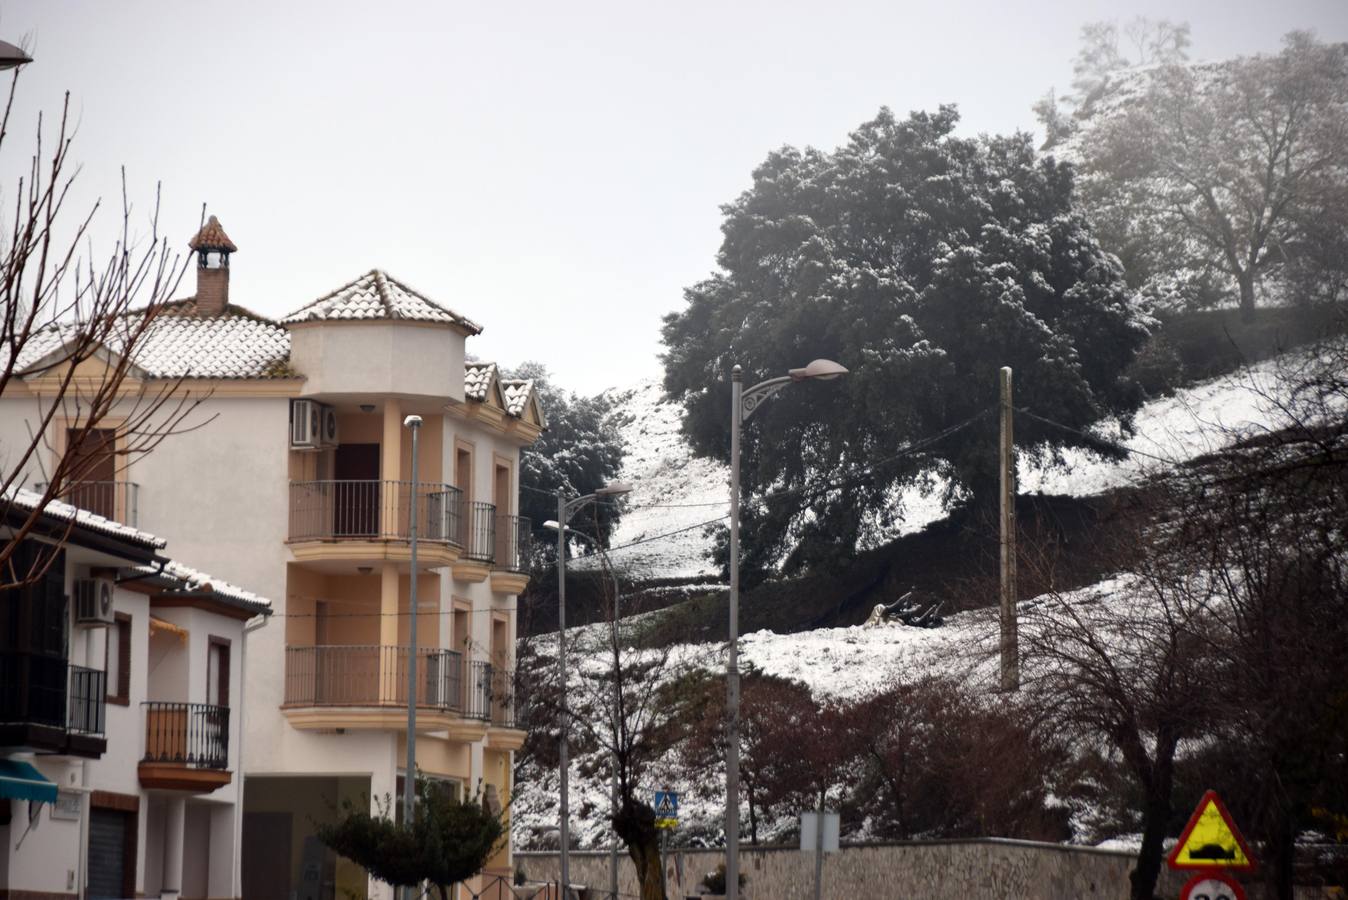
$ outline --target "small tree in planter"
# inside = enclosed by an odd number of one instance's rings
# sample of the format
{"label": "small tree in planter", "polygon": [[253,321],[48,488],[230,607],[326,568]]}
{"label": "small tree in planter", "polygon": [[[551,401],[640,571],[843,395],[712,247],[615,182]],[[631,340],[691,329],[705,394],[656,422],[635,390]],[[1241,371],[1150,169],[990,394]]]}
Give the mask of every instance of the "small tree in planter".
{"label": "small tree in planter", "polygon": [[338,822],[318,826],[318,837],[324,844],[367,870],[371,877],[395,887],[417,886],[426,881],[435,886],[442,900],[448,899],[448,888],[478,873],[497,847],[505,831],[500,815],[493,814],[479,796],[462,801],[438,784],[418,776],[416,785],[417,801],[413,823],[396,822],[391,814],[392,800],[386,794],[377,816],[349,801],[344,801]]}

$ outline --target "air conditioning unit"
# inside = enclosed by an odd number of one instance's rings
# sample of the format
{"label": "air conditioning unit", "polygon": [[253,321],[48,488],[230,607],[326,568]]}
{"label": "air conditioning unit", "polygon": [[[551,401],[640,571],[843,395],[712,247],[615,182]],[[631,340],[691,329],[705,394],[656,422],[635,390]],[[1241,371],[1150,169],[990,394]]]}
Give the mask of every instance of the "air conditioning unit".
{"label": "air conditioning unit", "polygon": [[114,619],[113,607],[114,585],[112,578],[102,577],[76,578],[74,585],[76,624],[89,626],[113,624]]}
{"label": "air conditioning unit", "polygon": [[323,405],[321,409],[321,423],[320,444],[325,447],[335,447],[338,443],[338,427],[336,411],[333,407]]}
{"label": "air conditioning unit", "polygon": [[315,450],[320,448],[322,428],[321,416],[323,407],[317,401],[299,399],[291,400],[290,415],[290,445],[292,449]]}

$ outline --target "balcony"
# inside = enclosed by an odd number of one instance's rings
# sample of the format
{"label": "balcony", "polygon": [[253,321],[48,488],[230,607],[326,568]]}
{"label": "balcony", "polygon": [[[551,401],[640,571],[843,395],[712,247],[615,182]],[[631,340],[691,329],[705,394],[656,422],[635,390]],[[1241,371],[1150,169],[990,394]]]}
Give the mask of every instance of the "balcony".
{"label": "balcony", "polygon": [[[297,728],[320,730],[338,728],[403,730],[406,724],[408,664],[412,653],[409,647],[370,645],[287,646],[283,711]],[[465,662],[460,652],[421,647],[415,651],[418,717],[418,731],[448,730],[470,740],[481,736],[492,715],[492,673],[489,664],[473,661]]]}
{"label": "balcony", "polygon": [[212,791],[230,782],[232,776],[228,769],[229,707],[204,704],[152,701],[142,703],[145,725],[145,753],[139,765],[139,777],[142,787],[202,793]]}
{"label": "balcony", "polygon": [[[138,484],[127,481],[86,481],[66,485],[57,495],[59,499],[74,506],[87,510],[110,520],[134,527],[138,526]],[[37,483],[32,487],[39,492],[45,492],[48,483]]]}
{"label": "balcony", "polygon": [[463,513],[459,521],[459,544],[462,549],[460,560],[454,567],[453,574],[456,579],[471,582],[485,581],[492,570],[497,548],[496,531],[497,518],[495,505],[482,502],[466,502],[462,504]]}
{"label": "balcony", "polygon": [[496,593],[521,594],[527,585],[532,543],[532,523],[527,517],[500,515],[496,521],[494,566],[491,575],[491,586]]}
{"label": "balcony", "polygon": [[465,530],[462,523],[465,512],[459,489],[440,483],[358,480],[291,481],[290,488],[289,543],[297,561],[318,561],[334,559],[364,561],[410,561],[411,499],[416,495],[419,550],[427,566],[452,565],[459,556]]}
{"label": "balcony", "polygon": [[489,716],[491,725],[508,728],[515,728],[515,720],[513,671],[511,670],[482,663],[485,668],[483,675],[485,683],[488,687]]}
{"label": "balcony", "polygon": [[104,737],[105,720],[106,674],[102,671],[69,664],[64,658],[18,651],[2,651],[0,655],[0,747],[30,749],[34,751],[97,758],[107,749]]}

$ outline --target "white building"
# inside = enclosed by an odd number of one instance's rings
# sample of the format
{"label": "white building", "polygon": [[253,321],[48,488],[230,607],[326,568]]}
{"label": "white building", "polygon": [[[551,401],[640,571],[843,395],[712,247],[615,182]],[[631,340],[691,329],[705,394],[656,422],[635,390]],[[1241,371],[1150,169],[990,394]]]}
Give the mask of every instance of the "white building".
{"label": "white building", "polygon": [[[276,599],[273,617],[251,635],[244,684],[242,895],[250,900],[362,897],[382,889],[315,841],[313,823],[330,818],[343,800],[374,803],[397,794],[405,759],[407,660],[414,660],[418,690],[417,764],[424,774],[505,805],[510,795],[513,754],[525,737],[514,725],[511,699],[517,595],[525,585],[527,522],[517,517],[518,455],[545,427],[529,382],[502,381],[492,364],[465,363],[465,344],[481,327],[378,270],[364,275],[275,322],[229,302],[229,259],[236,249],[214,217],[190,243],[198,258],[196,295],[167,309],[134,357],[134,390],[151,390],[183,377],[180,392],[202,401],[191,419],[203,427],[170,438],[103,487],[93,487],[109,515],[137,513],[139,526],[171,536],[178,556]],[[28,433],[48,374],[25,383],[32,396],[0,397],[0,444]],[[417,635],[409,635],[410,507],[415,494],[419,534]],[[23,366],[39,365],[60,338],[51,333],[24,353]],[[417,483],[412,482],[410,413],[421,416]],[[488,876],[510,875],[508,844],[487,866]]]}
{"label": "white building", "polygon": [[[247,622],[260,623],[271,610],[268,601],[167,559],[162,539],[56,501],[43,513],[30,537],[18,544],[5,573],[0,625],[0,894],[10,897],[231,897],[240,895],[239,865],[242,812],[240,781],[242,670],[246,658]],[[3,530],[11,538],[40,501],[40,494],[20,490],[5,499]],[[33,564],[53,557],[40,579],[20,588]]]}

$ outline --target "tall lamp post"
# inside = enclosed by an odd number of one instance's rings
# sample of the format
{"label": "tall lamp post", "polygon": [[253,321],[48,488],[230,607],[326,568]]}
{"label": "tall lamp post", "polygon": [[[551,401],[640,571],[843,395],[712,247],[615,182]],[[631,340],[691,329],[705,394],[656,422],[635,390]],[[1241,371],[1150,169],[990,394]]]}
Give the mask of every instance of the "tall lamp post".
{"label": "tall lamp post", "polygon": [[738,900],[739,889],[738,849],[739,831],[739,696],[738,647],[740,488],[740,433],[743,423],[748,420],[764,401],[791,383],[808,380],[831,380],[847,373],[847,368],[831,360],[816,359],[804,367],[790,369],[786,375],[768,379],[744,390],[742,384],[742,369],[738,364],[732,368],[731,459],[730,468],[729,631],[727,665],[727,694],[728,716],[727,739],[726,860],[725,880],[726,900]]}
{"label": "tall lamp post", "polygon": [[[620,739],[619,730],[616,719],[620,711],[619,681],[615,677],[614,684],[615,747],[613,754],[610,789],[612,809],[615,817],[619,806],[618,769],[618,759],[617,744]],[[615,900],[618,895],[618,866],[617,859],[618,849],[616,833],[610,841],[610,881],[609,892]],[[609,573],[613,583],[614,597],[612,629],[614,633],[613,638],[616,642],[618,625],[620,618],[620,586],[616,572],[608,565]],[[567,527],[566,533],[580,538],[595,547],[605,557],[607,565],[607,557],[597,539],[584,532]],[[561,526],[554,519],[543,522],[544,529],[561,531]],[[567,690],[564,683],[562,689]]]}
{"label": "tall lamp post", "polygon": [[561,688],[561,734],[559,747],[560,801],[559,813],[560,825],[560,874],[564,898],[569,888],[569,774],[568,749],[570,721],[566,687],[567,677],[565,630],[565,570],[567,531],[566,525],[574,514],[587,504],[600,499],[627,494],[631,489],[630,485],[622,482],[612,482],[591,493],[568,501],[563,491],[558,490],[557,543],[558,591],[558,675]]}
{"label": "tall lamp post", "polygon": [[[419,415],[407,415],[403,424],[411,430],[411,475],[409,517],[410,567],[409,586],[409,643],[408,658],[406,765],[404,777],[403,820],[405,826],[410,830],[414,823],[415,789],[416,704],[417,618],[418,497],[418,439],[423,420]],[[413,889],[409,888],[403,893],[406,898],[413,897]]]}

